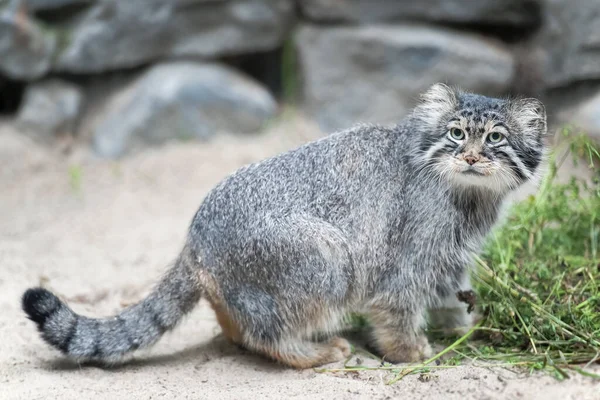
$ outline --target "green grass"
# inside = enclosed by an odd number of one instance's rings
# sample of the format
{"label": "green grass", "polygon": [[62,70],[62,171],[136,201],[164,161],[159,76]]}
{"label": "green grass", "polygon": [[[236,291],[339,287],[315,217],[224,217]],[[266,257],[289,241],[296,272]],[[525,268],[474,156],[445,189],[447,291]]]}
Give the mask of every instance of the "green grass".
{"label": "green grass", "polygon": [[[389,370],[393,375],[391,384],[410,374],[426,373],[433,369],[460,365],[466,361],[487,366],[519,367],[532,371],[546,371],[561,379],[568,378],[573,371],[600,380],[599,376],[590,371],[589,366],[600,359],[600,251],[600,154],[597,147],[583,134],[573,134],[566,128],[563,144],[550,156],[549,169],[537,193],[512,207],[506,223],[491,235],[483,253],[476,258],[473,280],[477,294],[477,308],[484,318],[469,332],[457,340],[441,342],[447,345],[445,350],[421,364],[405,367],[385,365],[375,369]],[[591,184],[575,178],[565,184],[557,183],[557,171],[571,155],[574,161],[584,161],[596,176]],[[355,315],[351,322],[357,328],[365,327],[365,320]],[[344,370],[373,369],[354,365]]]}
{"label": "green grass", "polygon": [[74,192],[79,193],[81,192],[82,187],[83,169],[78,165],[72,165],[68,167],[69,181],[71,187]]}
{"label": "green grass", "polygon": [[[564,156],[557,157],[560,149],[551,156],[549,170],[538,192],[512,208],[508,221],[491,236],[484,252],[478,259],[473,278],[479,298],[479,306],[485,317],[481,325],[476,331],[479,344],[487,345],[482,351],[473,343],[461,347],[458,357],[490,361],[497,360],[519,363],[533,370],[550,370],[560,379],[569,375],[568,370],[579,369],[576,365],[592,363],[600,357],[600,191],[598,164],[600,157],[597,147],[583,134],[573,135],[566,129],[564,143],[571,148]],[[570,154],[574,161],[584,159],[594,172],[594,178],[591,184],[576,178],[565,184],[556,182],[557,171]]]}

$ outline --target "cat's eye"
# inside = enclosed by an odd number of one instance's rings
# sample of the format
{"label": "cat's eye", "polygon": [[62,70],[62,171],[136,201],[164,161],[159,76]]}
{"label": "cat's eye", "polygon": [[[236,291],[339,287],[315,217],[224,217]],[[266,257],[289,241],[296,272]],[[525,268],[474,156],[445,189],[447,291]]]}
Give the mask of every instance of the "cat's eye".
{"label": "cat's eye", "polygon": [[464,133],[461,129],[457,128],[451,128],[450,131],[450,135],[453,139],[458,140],[462,140],[465,138],[465,134]]}
{"label": "cat's eye", "polygon": [[487,140],[492,143],[497,143],[501,142],[504,136],[501,133],[497,132],[492,132],[487,136]]}

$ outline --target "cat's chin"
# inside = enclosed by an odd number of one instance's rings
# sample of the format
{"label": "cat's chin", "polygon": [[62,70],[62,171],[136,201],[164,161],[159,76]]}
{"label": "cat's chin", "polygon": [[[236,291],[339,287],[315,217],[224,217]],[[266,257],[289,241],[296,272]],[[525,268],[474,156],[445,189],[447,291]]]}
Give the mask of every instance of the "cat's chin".
{"label": "cat's chin", "polygon": [[501,195],[506,194],[512,190],[509,184],[501,179],[494,179],[494,177],[485,175],[473,170],[469,170],[455,174],[450,178],[452,183],[458,190],[467,190],[471,188],[476,188],[490,191]]}

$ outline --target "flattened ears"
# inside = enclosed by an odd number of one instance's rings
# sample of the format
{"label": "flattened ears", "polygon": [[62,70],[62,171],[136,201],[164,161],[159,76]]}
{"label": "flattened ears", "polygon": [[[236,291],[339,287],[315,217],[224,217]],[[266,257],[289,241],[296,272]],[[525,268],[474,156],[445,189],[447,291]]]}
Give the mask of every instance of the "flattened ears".
{"label": "flattened ears", "polygon": [[512,101],[511,104],[511,113],[523,131],[522,134],[538,139],[547,133],[547,120],[545,107],[540,100],[533,98],[526,98]]}
{"label": "flattened ears", "polygon": [[443,116],[455,110],[458,104],[456,91],[447,85],[441,83],[437,83],[433,85],[425,92],[421,96],[420,102],[415,109],[415,116],[425,123],[429,128],[434,129],[438,126]]}

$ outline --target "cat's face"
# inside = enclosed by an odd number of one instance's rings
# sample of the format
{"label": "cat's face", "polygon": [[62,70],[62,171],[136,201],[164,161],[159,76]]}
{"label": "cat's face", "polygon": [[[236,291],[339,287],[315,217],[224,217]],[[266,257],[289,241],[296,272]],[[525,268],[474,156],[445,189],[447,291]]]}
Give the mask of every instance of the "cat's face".
{"label": "cat's face", "polygon": [[470,94],[458,93],[447,87],[436,84],[431,90],[436,97],[426,98],[419,112],[427,111],[429,114],[421,114],[423,122],[429,127],[428,132],[422,139],[420,147],[422,161],[440,176],[461,187],[476,186],[484,187],[497,192],[508,192],[534,177],[543,157],[543,142],[542,137],[546,132],[546,119],[543,106],[539,101],[532,99],[509,101]]}

